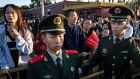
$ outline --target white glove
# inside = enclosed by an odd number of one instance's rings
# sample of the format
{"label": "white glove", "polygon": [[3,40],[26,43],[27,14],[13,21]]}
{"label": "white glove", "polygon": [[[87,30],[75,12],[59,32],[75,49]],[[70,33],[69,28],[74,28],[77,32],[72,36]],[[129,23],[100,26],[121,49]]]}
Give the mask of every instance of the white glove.
{"label": "white glove", "polygon": [[130,37],[132,37],[133,33],[133,27],[129,24],[126,25],[126,30],[124,35],[124,39],[126,39]]}

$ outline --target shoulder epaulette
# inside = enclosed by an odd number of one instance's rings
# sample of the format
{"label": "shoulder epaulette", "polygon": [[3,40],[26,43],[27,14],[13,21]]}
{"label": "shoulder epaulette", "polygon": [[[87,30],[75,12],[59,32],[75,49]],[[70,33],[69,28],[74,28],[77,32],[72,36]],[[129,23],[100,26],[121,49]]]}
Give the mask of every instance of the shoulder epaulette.
{"label": "shoulder epaulette", "polygon": [[28,62],[31,64],[32,64],[44,58],[45,56],[46,55],[42,54],[38,56],[34,58],[33,58]]}
{"label": "shoulder epaulette", "polygon": [[68,54],[78,54],[77,50],[66,50],[64,51]]}

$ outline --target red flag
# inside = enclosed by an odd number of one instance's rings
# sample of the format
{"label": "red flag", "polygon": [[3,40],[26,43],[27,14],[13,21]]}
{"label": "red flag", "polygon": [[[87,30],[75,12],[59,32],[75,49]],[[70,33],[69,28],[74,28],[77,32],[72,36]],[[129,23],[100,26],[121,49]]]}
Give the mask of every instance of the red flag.
{"label": "red flag", "polygon": [[88,38],[86,39],[85,43],[91,48],[97,47],[98,45],[99,40],[98,37],[95,32],[92,32]]}

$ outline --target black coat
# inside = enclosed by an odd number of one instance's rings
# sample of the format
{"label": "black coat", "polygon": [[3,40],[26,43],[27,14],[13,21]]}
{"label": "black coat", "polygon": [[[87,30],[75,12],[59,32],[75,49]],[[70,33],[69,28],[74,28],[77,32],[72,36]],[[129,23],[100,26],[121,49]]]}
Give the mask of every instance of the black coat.
{"label": "black coat", "polygon": [[81,67],[82,68],[82,72],[84,73],[88,71],[94,67],[98,64],[102,62],[103,62],[104,76],[105,79],[109,78],[113,78],[111,77],[114,76],[118,79],[131,79],[132,75],[131,70],[131,63],[135,64],[136,66],[140,66],[140,61],[139,63],[140,57],[140,50],[134,39],[135,38],[129,38],[124,40],[124,39],[120,41],[120,43],[116,46],[113,42],[113,35],[105,37],[104,37],[100,39],[99,44],[97,50],[92,58]]}
{"label": "black coat", "polygon": [[[59,73],[58,69],[50,55],[49,56],[48,52],[45,52],[45,57],[42,59],[36,62],[31,64],[32,63],[29,63],[28,68],[28,79],[60,79],[60,73]],[[69,54],[69,55],[64,52],[62,52],[63,62],[63,70],[62,77],[61,79],[78,79],[78,64],[77,66],[78,62],[78,54],[74,55],[76,54]]]}

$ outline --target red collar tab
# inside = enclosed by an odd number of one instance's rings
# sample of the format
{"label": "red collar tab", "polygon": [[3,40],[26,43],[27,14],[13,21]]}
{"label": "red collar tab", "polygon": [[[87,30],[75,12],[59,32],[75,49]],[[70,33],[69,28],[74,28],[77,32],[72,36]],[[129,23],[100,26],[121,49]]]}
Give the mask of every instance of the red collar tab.
{"label": "red collar tab", "polygon": [[77,50],[66,50],[64,51],[68,54],[78,54]]}
{"label": "red collar tab", "polygon": [[31,64],[32,64],[44,58],[45,56],[46,55],[42,54],[38,56],[34,58],[33,58],[28,62]]}

